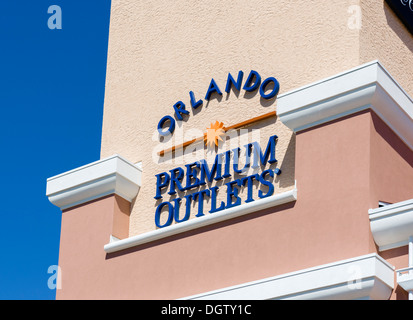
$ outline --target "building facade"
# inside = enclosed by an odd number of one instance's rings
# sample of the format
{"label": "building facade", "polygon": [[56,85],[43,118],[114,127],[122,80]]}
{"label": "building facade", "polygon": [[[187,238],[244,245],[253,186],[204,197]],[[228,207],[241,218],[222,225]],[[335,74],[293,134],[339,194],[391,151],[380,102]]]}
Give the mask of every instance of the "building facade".
{"label": "building facade", "polygon": [[[169,5],[158,1],[112,0],[105,97],[100,160],[48,179],[46,192],[51,202],[63,210],[59,258],[61,289],[57,290],[57,299],[407,299],[413,285],[413,218],[413,99],[413,35],[386,1],[312,1],[304,5],[295,1],[175,1]],[[408,1],[399,0],[403,8],[410,10]]]}

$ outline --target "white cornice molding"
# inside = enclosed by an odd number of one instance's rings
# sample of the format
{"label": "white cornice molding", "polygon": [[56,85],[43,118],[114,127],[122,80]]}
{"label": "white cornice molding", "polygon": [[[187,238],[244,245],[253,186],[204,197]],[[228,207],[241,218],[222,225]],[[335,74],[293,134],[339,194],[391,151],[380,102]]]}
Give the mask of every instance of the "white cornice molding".
{"label": "white cornice molding", "polygon": [[382,251],[407,245],[409,241],[409,237],[413,235],[413,199],[374,209],[370,209],[368,212],[370,221],[371,230],[375,241],[378,246],[380,251]]}
{"label": "white cornice molding", "polygon": [[271,299],[278,300],[334,300],[350,300],[361,299],[384,300],[389,298],[394,287],[394,267],[378,255],[374,253],[366,255],[319,266],[273,277],[251,282],[183,298],[189,300],[267,300]]}
{"label": "white cornice molding", "polygon": [[262,199],[247,203],[211,214],[191,219],[187,221],[175,224],[171,226],[155,230],[142,234],[117,241],[110,242],[103,247],[106,253],[111,253],[154,241],[195,229],[199,228],[254,212],[298,200],[297,199],[297,190],[295,186],[294,189]]}
{"label": "white cornice molding", "polygon": [[413,291],[413,267],[409,267],[397,270],[396,269],[397,278],[397,282],[405,291],[409,292]]}
{"label": "white cornice molding", "polygon": [[294,132],[298,132],[366,109],[372,109],[413,151],[413,101],[395,80],[391,76],[378,61],[373,61],[350,70],[278,96],[277,101],[277,113],[281,121]]}
{"label": "white cornice molding", "polygon": [[141,174],[142,170],[130,162],[118,155],[113,156],[100,160],[47,179],[47,183],[46,194],[51,202],[63,210],[77,205],[103,197],[110,194],[116,194],[130,202],[135,198],[141,185]]}

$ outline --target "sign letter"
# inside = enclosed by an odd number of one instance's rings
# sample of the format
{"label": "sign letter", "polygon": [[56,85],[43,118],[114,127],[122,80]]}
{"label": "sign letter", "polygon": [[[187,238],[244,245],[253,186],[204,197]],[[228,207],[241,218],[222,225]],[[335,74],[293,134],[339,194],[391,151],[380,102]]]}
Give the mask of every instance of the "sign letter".
{"label": "sign letter", "polygon": [[53,5],[48,8],[48,13],[53,15],[49,17],[48,21],[48,25],[49,29],[53,30],[54,29],[62,29],[62,11],[60,6],[56,5]]}

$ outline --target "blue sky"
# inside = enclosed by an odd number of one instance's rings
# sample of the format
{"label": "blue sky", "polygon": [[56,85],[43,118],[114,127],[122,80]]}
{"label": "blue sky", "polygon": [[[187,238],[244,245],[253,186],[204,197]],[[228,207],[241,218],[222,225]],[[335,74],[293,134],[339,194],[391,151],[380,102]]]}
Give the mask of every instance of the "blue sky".
{"label": "blue sky", "polygon": [[[99,159],[104,96],[110,9],[110,0],[1,0],[0,5],[0,100],[1,114],[0,118],[1,176],[0,192],[2,201],[0,228],[2,243],[0,258],[0,299],[55,299],[55,291],[48,288],[48,279],[52,274],[47,273],[49,266],[58,264],[61,215],[60,209],[51,204],[45,195],[47,178]],[[48,7],[58,5],[62,11],[62,29],[48,29],[48,19],[53,15],[48,13]]]}

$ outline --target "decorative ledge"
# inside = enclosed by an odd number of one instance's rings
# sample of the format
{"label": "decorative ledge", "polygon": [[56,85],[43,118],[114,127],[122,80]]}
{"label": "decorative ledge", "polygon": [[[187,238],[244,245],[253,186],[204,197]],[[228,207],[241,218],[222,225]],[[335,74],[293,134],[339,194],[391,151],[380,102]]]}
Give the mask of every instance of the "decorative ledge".
{"label": "decorative ledge", "polygon": [[231,208],[215,213],[196,218],[167,227],[117,241],[113,241],[105,245],[104,249],[107,253],[111,253],[157,240],[188,231],[237,217],[250,213],[276,206],[297,200],[297,190],[295,186],[294,189],[289,191],[266,198],[247,203],[236,207]]}
{"label": "decorative ledge", "polygon": [[407,245],[409,241],[409,237],[413,235],[413,199],[389,205],[375,209],[371,209],[368,211],[372,233],[375,241],[378,246],[380,251],[382,251]]}
{"label": "decorative ledge", "polygon": [[269,299],[280,300],[320,300],[324,299],[333,300],[350,300],[361,299],[384,300],[389,298],[394,287],[394,267],[378,255],[374,253],[366,255],[319,266],[290,273],[213,291],[184,298],[191,300],[265,300]]}
{"label": "decorative ledge", "polygon": [[51,202],[62,210],[112,194],[116,194],[131,202],[137,195],[141,185],[141,169],[118,155],[112,156],[47,179],[47,183],[46,194]]}
{"label": "decorative ledge", "polygon": [[301,131],[366,109],[371,109],[408,145],[413,151],[413,101],[377,60],[348,71],[278,96],[277,101],[277,113],[281,121],[295,132]]}
{"label": "decorative ledge", "polygon": [[397,282],[405,291],[409,292],[413,291],[413,267],[410,267],[406,268],[400,269],[396,271],[397,275]]}

